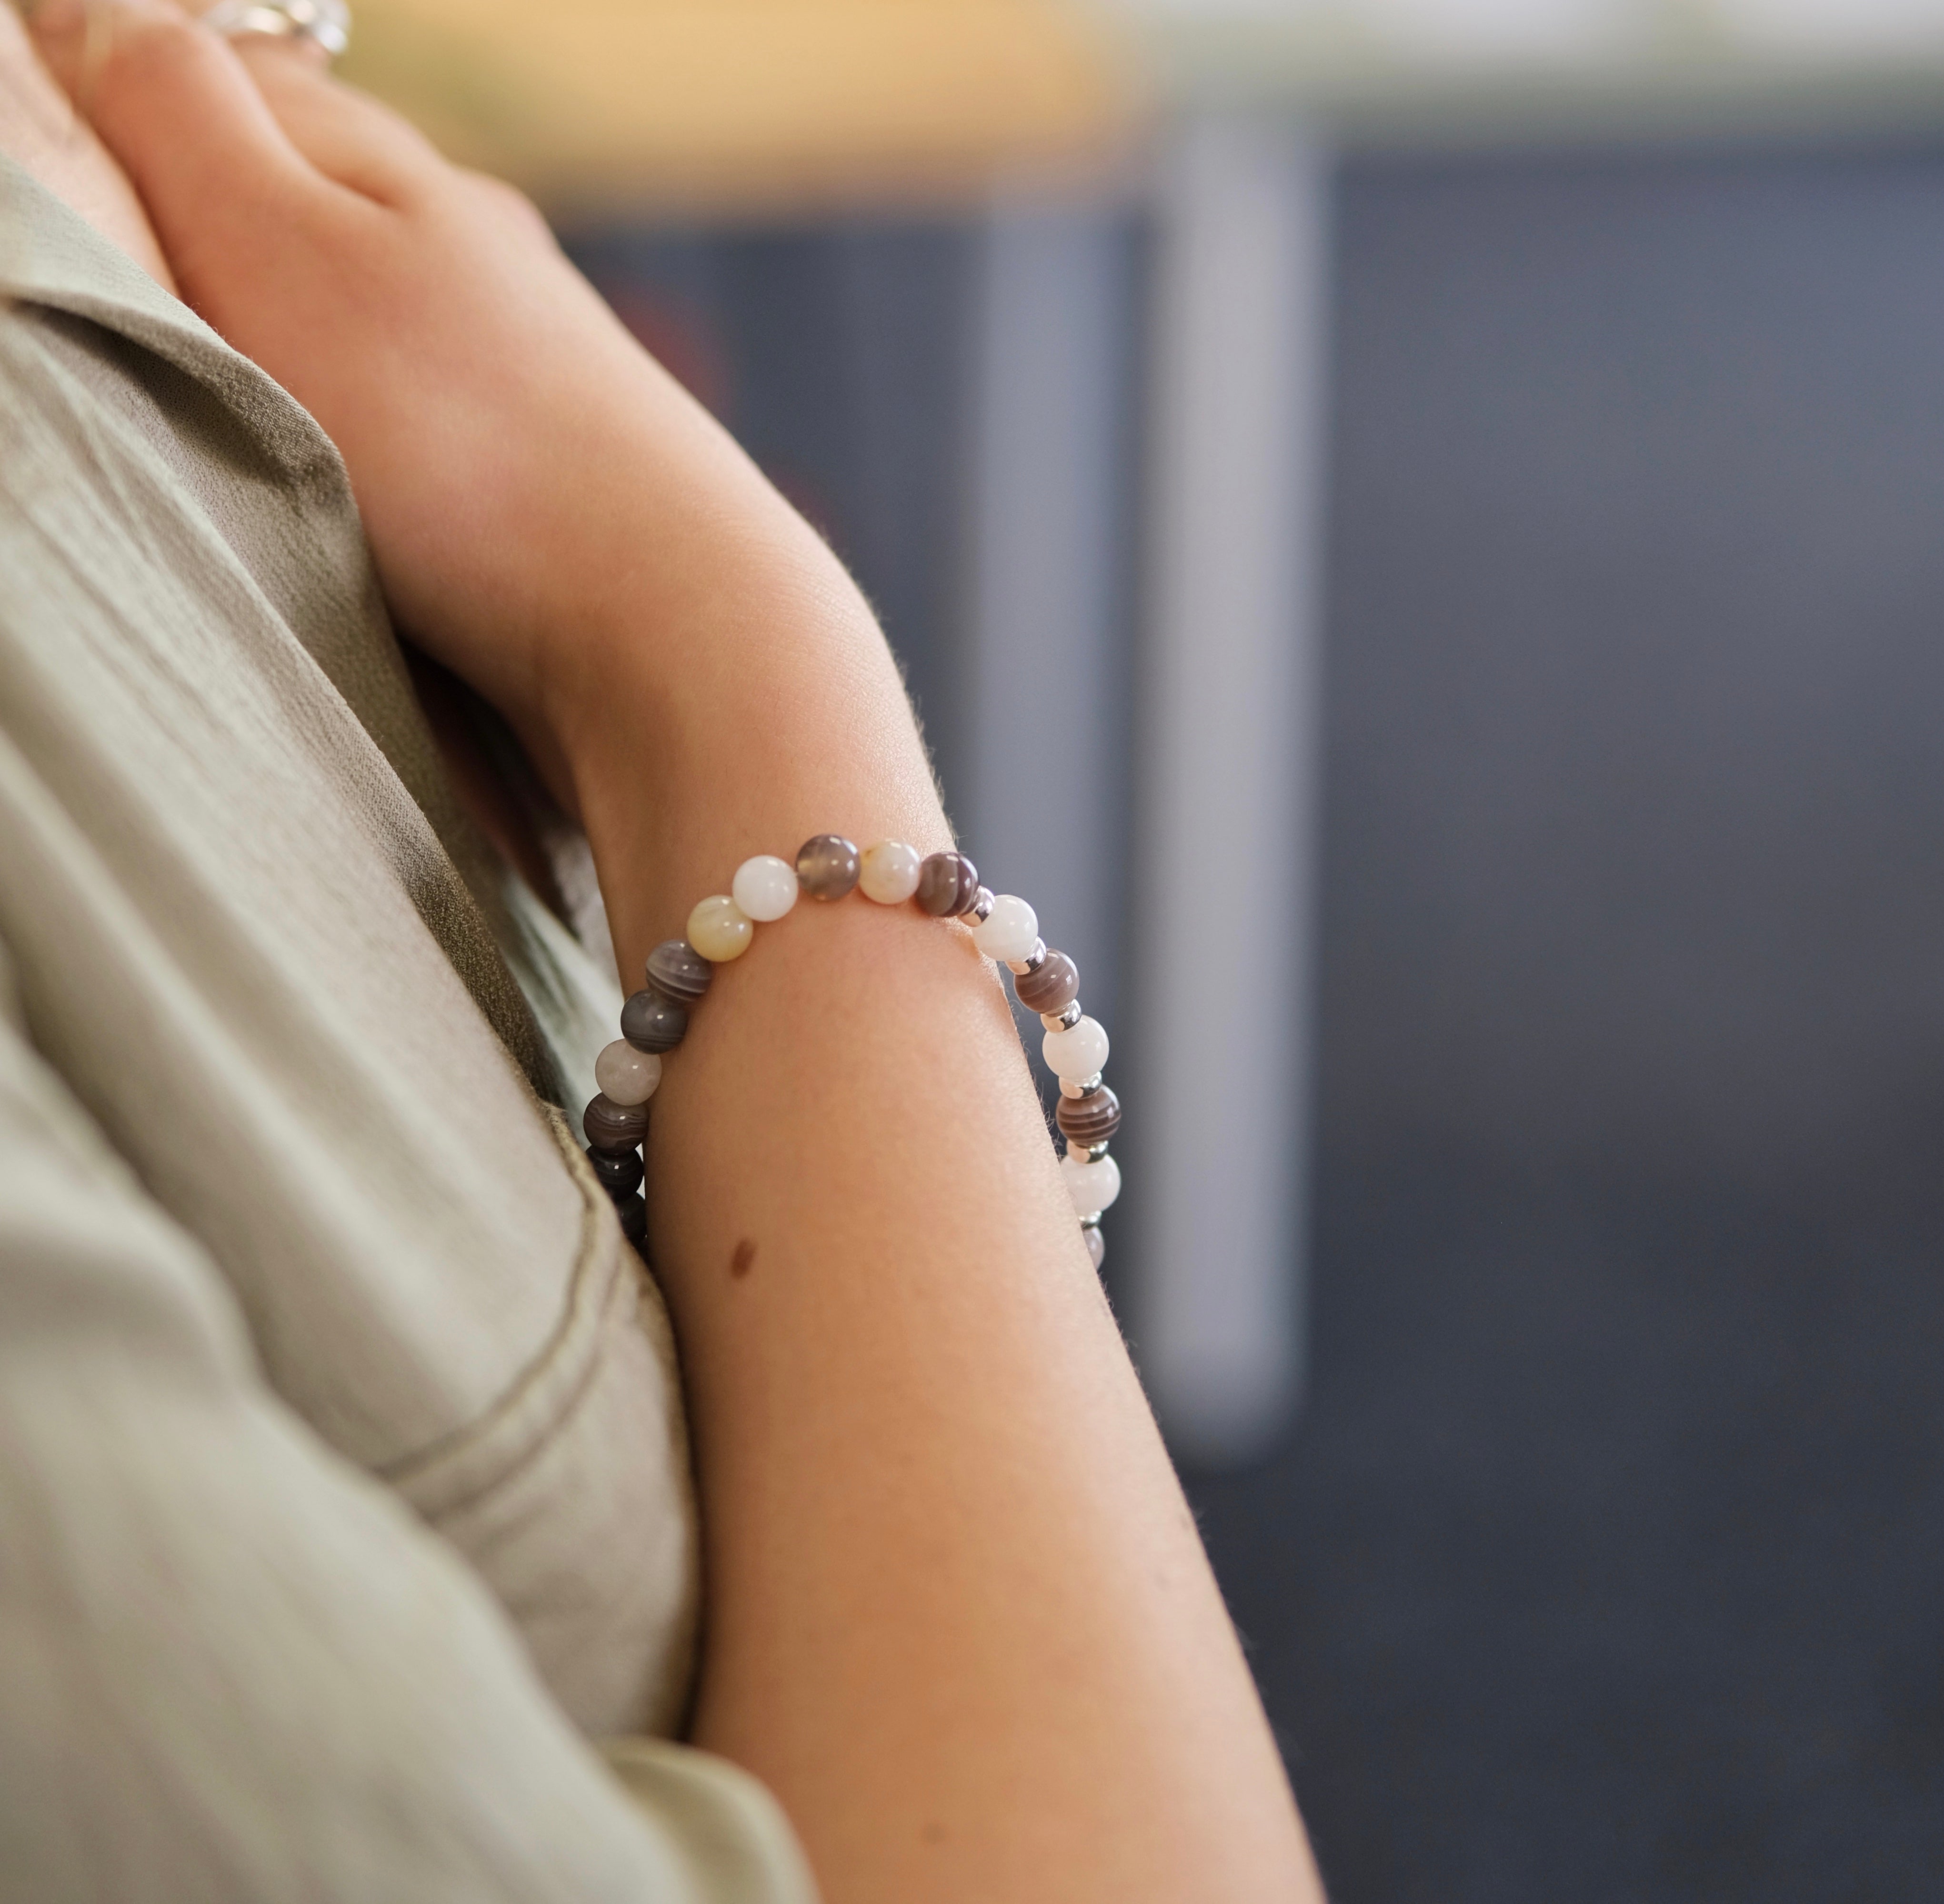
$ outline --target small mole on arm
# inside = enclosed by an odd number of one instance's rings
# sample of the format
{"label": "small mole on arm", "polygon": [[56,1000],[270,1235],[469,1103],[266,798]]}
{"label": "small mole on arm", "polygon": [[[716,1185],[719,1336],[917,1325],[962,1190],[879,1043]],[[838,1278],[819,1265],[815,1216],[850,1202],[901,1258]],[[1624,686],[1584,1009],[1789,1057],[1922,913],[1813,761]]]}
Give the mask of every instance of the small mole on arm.
{"label": "small mole on arm", "polygon": [[946,1828],[941,1822],[932,1821],[924,1824],[921,1835],[923,1841],[928,1844],[937,1844],[945,1843],[949,1835]]}
{"label": "small mole on arm", "polygon": [[756,1254],[756,1245],[752,1240],[745,1238],[739,1241],[732,1254],[730,1266],[731,1275],[739,1280],[749,1274]]}

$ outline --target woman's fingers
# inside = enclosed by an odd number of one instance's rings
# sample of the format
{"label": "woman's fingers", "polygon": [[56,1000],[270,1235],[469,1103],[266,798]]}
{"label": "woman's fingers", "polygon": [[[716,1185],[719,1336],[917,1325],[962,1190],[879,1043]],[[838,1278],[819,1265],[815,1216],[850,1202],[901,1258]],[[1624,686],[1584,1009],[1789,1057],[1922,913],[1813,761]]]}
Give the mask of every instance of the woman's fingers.
{"label": "woman's fingers", "polygon": [[220,38],[169,0],[47,0],[32,21],[46,58],[143,200],[182,294],[221,334],[296,394],[349,452],[365,439],[376,352],[422,314],[423,264],[460,194],[455,175],[424,140],[379,104],[333,82],[312,47],[267,34]]}
{"label": "woman's fingers", "polygon": [[174,268],[192,296],[207,264],[264,253],[327,186],[283,130],[259,88],[230,47],[165,0],[53,0],[36,9],[30,23],[45,60],[135,185]]}
{"label": "woman's fingers", "polygon": [[232,42],[235,55],[255,82],[266,106],[293,146],[325,178],[383,204],[401,207],[410,203],[414,190],[443,170],[444,162],[424,137],[387,107],[332,78],[308,42],[248,34]]}
{"label": "woman's fingers", "polygon": [[170,0],[47,0],[32,18],[45,52],[85,112],[122,125],[131,140],[146,150],[159,130],[180,150],[241,134],[263,132],[262,113],[247,114],[234,68],[245,70],[292,149],[327,178],[384,202],[397,201],[440,161],[431,144],[394,112],[330,78],[326,57],[308,37],[249,33],[223,39],[197,25],[198,5],[178,8]]}

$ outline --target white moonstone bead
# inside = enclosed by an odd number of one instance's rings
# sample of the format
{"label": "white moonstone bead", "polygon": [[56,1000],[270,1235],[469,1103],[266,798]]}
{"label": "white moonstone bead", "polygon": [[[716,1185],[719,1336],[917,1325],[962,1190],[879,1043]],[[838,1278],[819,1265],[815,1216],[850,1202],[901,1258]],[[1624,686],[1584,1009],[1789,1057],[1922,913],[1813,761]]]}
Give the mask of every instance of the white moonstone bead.
{"label": "white moonstone bead", "polygon": [[1069,1029],[1047,1031],[1042,1041],[1042,1053],[1047,1066],[1064,1081],[1086,1079],[1103,1069],[1109,1054],[1109,1042],[1105,1028],[1090,1017],[1084,1016]]}
{"label": "white moonstone bead", "polygon": [[1092,1161],[1080,1161],[1070,1156],[1063,1158],[1060,1167],[1076,1215],[1082,1218],[1106,1210],[1113,1204],[1120,1192],[1121,1181],[1118,1165],[1111,1155]]}
{"label": "white moonstone bead", "polygon": [[717,894],[699,901],[690,915],[685,935],[691,946],[703,958],[718,964],[733,960],[746,951],[753,939],[753,924],[749,916],[727,896]]}
{"label": "white moonstone bead", "polygon": [[914,847],[898,840],[880,840],[866,847],[861,857],[860,886],[867,897],[875,902],[887,905],[900,903],[911,897],[917,890],[923,859]]}
{"label": "white moonstone bead", "polygon": [[776,856],[758,855],[748,859],[739,867],[732,881],[731,896],[736,906],[753,921],[769,922],[780,919],[792,909],[798,897],[798,879],[794,866]]}
{"label": "white moonstone bead", "polygon": [[629,1107],[645,1103],[653,1096],[662,1078],[663,1060],[660,1055],[641,1051],[623,1039],[609,1044],[598,1054],[594,1070],[598,1090],[616,1103]]}
{"label": "white moonstone bead", "polygon": [[1038,921],[1032,907],[1013,894],[995,896],[989,917],[973,929],[972,936],[977,949],[985,956],[998,962],[1026,958],[1038,940]]}

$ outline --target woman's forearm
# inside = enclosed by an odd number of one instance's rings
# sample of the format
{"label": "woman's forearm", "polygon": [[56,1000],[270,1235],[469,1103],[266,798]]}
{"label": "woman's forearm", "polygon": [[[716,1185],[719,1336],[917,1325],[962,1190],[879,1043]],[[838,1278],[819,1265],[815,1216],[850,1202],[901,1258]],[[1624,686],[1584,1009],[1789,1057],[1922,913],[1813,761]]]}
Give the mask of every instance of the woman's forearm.
{"label": "woman's forearm", "polygon": [[[1293,1899],[1314,1894],[1314,1879],[1279,1761],[1185,1506],[1081,1241],[1001,986],[961,927],[855,898],[829,908],[805,900],[717,976],[656,1098],[648,1151],[651,1253],[676,1317],[689,1389],[706,1539],[706,1632],[697,1735],[770,1781],[797,1822],[833,1904],[869,1899]],[[577,728],[571,768],[628,969],[751,852],[783,852],[820,829],[943,845],[946,830],[895,672],[863,603],[834,569],[786,558],[768,583],[719,606],[730,625],[673,669],[664,643],[616,644],[601,707]]]}

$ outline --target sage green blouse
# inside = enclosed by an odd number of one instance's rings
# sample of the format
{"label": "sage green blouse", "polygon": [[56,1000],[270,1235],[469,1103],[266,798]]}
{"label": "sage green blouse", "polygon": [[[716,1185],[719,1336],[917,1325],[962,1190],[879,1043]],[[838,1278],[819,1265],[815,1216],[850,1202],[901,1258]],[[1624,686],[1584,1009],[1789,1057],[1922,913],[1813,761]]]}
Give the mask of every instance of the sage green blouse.
{"label": "sage green blouse", "polygon": [[579,1152],[571,1118],[620,1002],[614,982],[478,838],[454,804],[400,662],[337,454],[297,403],[23,172],[0,158],[0,1892],[23,1898],[189,1904],[804,1901],[811,1886],[781,1814],[752,1779],[673,1743],[692,1673],[697,1555],[678,1377],[666,1314]]}

